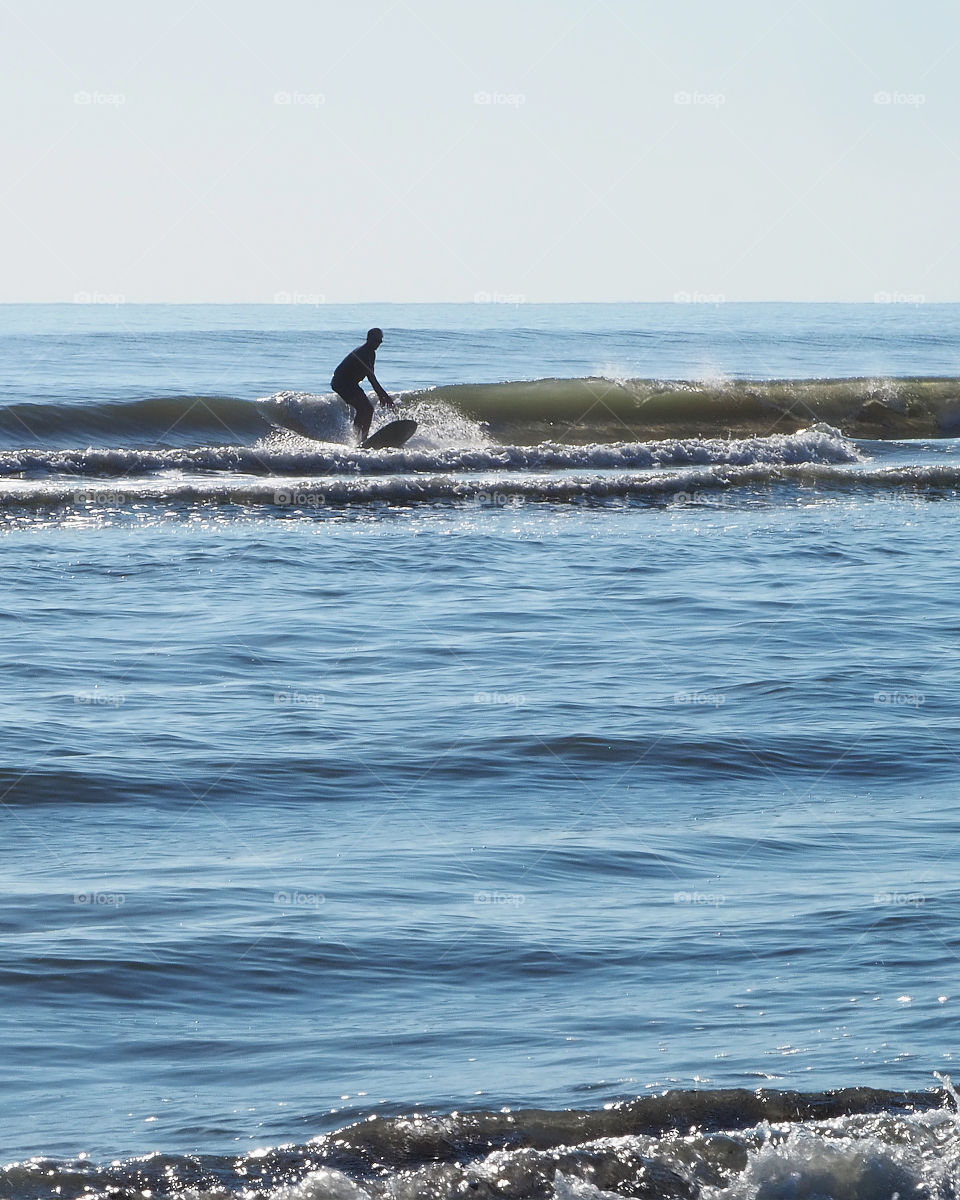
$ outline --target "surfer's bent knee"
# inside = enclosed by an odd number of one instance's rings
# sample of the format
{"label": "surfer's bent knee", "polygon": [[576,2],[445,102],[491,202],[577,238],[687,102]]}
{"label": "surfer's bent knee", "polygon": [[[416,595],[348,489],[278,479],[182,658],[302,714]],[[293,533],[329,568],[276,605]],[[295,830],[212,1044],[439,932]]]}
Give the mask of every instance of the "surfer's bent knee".
{"label": "surfer's bent knee", "polygon": [[354,410],[355,423],[360,427],[368,427],[374,415],[374,406],[362,388],[358,387],[342,390],[334,389],[337,395],[349,406]]}

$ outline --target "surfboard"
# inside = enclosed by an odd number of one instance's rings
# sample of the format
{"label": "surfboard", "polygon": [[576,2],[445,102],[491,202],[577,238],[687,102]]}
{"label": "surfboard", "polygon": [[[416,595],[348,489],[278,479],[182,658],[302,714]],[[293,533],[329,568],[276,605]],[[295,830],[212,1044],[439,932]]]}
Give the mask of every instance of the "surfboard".
{"label": "surfboard", "polygon": [[417,422],[410,419],[398,419],[383,426],[361,443],[361,448],[368,449],[385,449],[402,447],[417,430]]}

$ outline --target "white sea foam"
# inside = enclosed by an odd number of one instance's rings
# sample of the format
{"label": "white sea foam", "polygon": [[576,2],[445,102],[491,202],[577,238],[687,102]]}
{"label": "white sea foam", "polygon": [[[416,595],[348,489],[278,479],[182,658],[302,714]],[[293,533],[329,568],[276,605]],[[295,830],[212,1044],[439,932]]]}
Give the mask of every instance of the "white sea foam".
{"label": "white sea foam", "polygon": [[703,1200],[856,1200],[887,1200],[898,1195],[952,1196],[960,1155],[956,1131],[949,1115],[941,1111],[908,1116],[846,1117],[823,1123],[798,1125],[789,1129],[764,1127],[760,1146],[749,1151],[746,1168],[732,1178],[725,1187],[703,1189]]}
{"label": "white sea foam", "polygon": [[182,449],[89,448],[82,450],[50,450],[22,449],[0,452],[0,476],[93,476],[100,477],[148,475],[166,471],[208,471],[259,475],[311,474],[316,475],[494,471],[649,470],[691,465],[784,465],[856,462],[861,458],[854,444],[830,427],[820,426],[796,434],[742,439],[672,439],[656,442],[632,442],[578,446],[549,442],[534,446],[463,445],[449,446],[435,444],[443,436],[430,428],[420,443],[412,443],[400,450],[374,452],[313,441],[288,431],[278,433],[253,446],[212,446]]}

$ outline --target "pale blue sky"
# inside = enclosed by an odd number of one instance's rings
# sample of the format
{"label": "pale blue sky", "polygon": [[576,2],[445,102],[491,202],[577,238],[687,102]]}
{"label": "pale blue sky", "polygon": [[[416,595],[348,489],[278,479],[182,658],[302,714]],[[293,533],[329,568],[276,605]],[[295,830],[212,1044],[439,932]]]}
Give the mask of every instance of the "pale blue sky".
{"label": "pale blue sky", "polygon": [[3,265],[0,301],[122,297],[127,301],[469,301],[485,297],[549,301],[710,299],[869,300],[879,297],[958,301],[960,144],[960,8],[947,0],[682,0],[335,0],[0,0],[4,166],[0,181]]}

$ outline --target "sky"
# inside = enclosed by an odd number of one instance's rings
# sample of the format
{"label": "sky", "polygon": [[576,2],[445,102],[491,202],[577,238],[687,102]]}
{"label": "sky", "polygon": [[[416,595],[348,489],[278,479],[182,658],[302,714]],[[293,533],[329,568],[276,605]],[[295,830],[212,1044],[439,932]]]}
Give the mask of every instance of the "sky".
{"label": "sky", "polygon": [[4,107],[0,301],[253,302],[849,301],[912,302],[960,301],[960,70],[960,6],[949,0],[527,0],[74,0],[0,0],[0,99]]}

